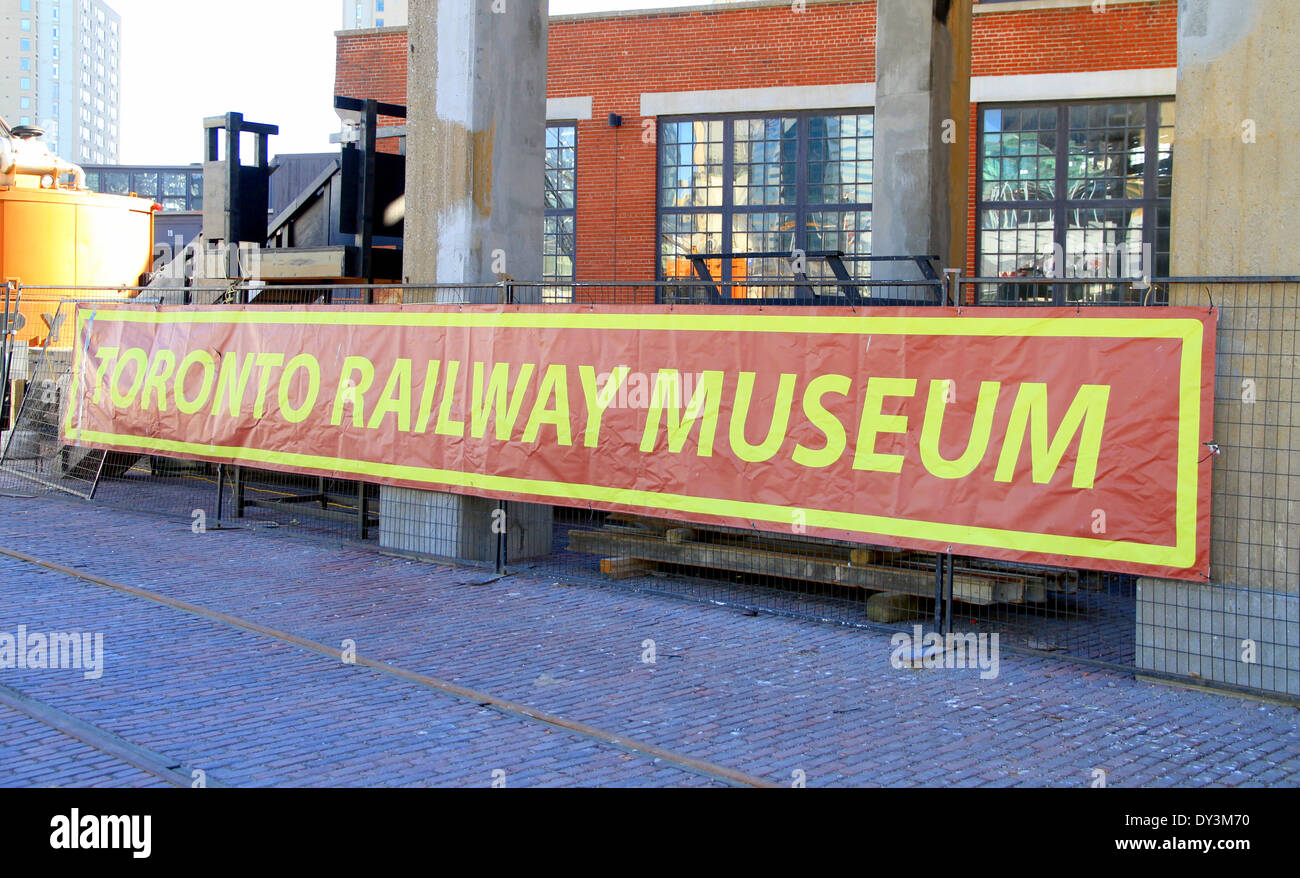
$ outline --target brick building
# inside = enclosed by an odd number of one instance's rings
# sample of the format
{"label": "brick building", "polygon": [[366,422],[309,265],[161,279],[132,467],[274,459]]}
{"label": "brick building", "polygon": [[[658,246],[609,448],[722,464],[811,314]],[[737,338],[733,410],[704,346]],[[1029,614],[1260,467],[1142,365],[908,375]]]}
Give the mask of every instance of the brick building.
{"label": "brick building", "polygon": [[[584,281],[636,281],[684,274],[692,254],[811,250],[870,254],[876,3],[872,0],[814,0],[805,4],[760,0],[719,5],[552,17],[549,34],[547,275]],[[973,32],[971,119],[954,121],[954,145],[971,150],[966,272],[989,276],[1043,273],[1064,257],[1066,273],[1106,275],[1168,274],[1178,0],[976,0]],[[392,27],[338,33],[337,94],[402,103],[406,101],[406,30]],[[711,260],[714,275],[732,279],[780,276],[780,260]],[[1140,263],[1099,260],[1096,255],[1120,249],[1148,257]],[[401,149],[399,138],[389,136],[383,148]],[[871,270],[866,263],[851,263],[862,277]]]}

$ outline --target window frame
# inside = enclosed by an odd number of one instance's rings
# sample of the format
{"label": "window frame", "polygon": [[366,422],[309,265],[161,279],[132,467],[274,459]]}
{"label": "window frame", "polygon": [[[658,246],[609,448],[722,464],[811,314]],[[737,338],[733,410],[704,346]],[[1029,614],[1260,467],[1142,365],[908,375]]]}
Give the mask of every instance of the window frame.
{"label": "window frame", "polygon": [[[665,216],[716,213],[722,217],[721,254],[733,253],[734,218],[737,214],[794,213],[794,248],[806,250],[808,214],[818,211],[864,212],[870,215],[874,213],[874,175],[875,107],[829,107],[797,110],[774,110],[703,114],[680,114],[659,116],[656,121],[654,254],[656,279],[660,281],[695,279],[665,276],[662,249],[663,220]],[[811,139],[809,119],[845,115],[868,116],[872,117],[872,202],[841,204],[813,204],[808,201],[809,146]],[[791,205],[735,205],[735,147],[734,122],[741,120],[764,120],[796,118],[798,126],[795,166],[795,203]],[[663,159],[663,129],[666,124],[708,122],[723,121],[722,158],[722,204],[718,206],[667,207],[663,203],[664,164]],[[719,286],[740,283],[732,278],[732,260],[719,258],[722,265],[721,276],[712,279]]]}
{"label": "window frame", "polygon": [[[1159,191],[1161,105],[1167,103],[1177,104],[1175,95],[1147,96],[981,103],[976,108],[977,122],[976,129],[977,145],[974,172],[974,263],[976,276],[982,275],[983,249],[983,216],[986,211],[1051,210],[1054,218],[1052,242],[1065,253],[1069,229],[1068,215],[1072,210],[1099,209],[1141,209],[1143,213],[1142,246],[1151,248],[1153,259],[1159,259],[1158,239],[1160,210],[1170,208],[1172,196],[1172,170],[1170,178],[1171,197],[1161,197]],[[1144,165],[1142,198],[1071,199],[1067,197],[1069,173],[1070,108],[1117,103],[1126,104],[1145,103],[1146,107],[1144,134],[1147,153]],[[986,157],[986,112],[993,110],[1055,109],[1057,111],[1054,198],[1014,201],[985,199],[983,170]],[[1106,279],[1084,277],[1071,284],[1066,277],[1065,282],[1051,285],[1053,305],[1074,304],[1076,300],[1067,298],[1067,288],[1106,285]],[[1015,284],[1015,278],[1007,278],[1007,285]]]}
{"label": "window frame", "polygon": [[[578,198],[579,153],[578,138],[579,126],[577,120],[546,120],[546,135],[553,129],[573,129],[573,206],[569,208],[544,206],[543,235],[543,262],[541,279],[546,290],[558,290],[567,286],[570,292],[565,301],[572,298],[572,284],[576,283],[578,225],[577,220]],[[572,233],[573,251],[571,255],[572,274],[567,278],[546,274],[545,261],[546,253],[545,222],[553,217],[569,217],[572,221]],[[546,169],[544,165],[543,172],[544,187]],[[543,294],[555,296],[555,292],[549,293]]]}

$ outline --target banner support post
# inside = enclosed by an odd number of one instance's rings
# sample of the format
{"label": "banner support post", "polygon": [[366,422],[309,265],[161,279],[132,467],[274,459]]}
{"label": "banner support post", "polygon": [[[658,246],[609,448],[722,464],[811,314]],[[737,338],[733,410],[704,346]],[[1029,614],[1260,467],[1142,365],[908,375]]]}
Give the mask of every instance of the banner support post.
{"label": "banner support post", "polygon": [[934,625],[936,631],[940,631],[942,620],[945,572],[945,557],[941,552],[935,555],[936,580],[935,584]]}
{"label": "banner support post", "polygon": [[224,464],[218,464],[217,469],[217,489],[216,512],[216,521],[219,526],[222,520],[224,508]]}
{"label": "banner support post", "polygon": [[498,503],[499,518],[501,523],[496,529],[498,531],[496,545],[496,573],[503,576],[506,571],[508,526],[505,526],[507,511],[507,502],[501,499]]}

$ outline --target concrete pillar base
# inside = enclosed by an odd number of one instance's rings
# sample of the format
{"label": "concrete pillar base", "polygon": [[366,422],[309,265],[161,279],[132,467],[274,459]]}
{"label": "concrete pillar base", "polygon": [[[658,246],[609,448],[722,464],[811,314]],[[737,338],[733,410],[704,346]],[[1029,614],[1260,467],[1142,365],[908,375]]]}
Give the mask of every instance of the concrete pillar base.
{"label": "concrete pillar base", "polygon": [[[497,501],[462,495],[422,490],[382,486],[380,494],[380,543],[383,548],[412,553],[486,564],[495,563],[497,556]],[[551,506],[513,502],[508,504],[505,522],[507,537],[507,563],[539,558],[551,554],[553,541],[553,511]]]}
{"label": "concrete pillar base", "polygon": [[1300,696],[1300,595],[1219,584],[1204,584],[1144,577],[1137,582],[1135,660],[1138,669],[1195,677],[1208,683],[1223,683],[1254,688],[1284,696]]}

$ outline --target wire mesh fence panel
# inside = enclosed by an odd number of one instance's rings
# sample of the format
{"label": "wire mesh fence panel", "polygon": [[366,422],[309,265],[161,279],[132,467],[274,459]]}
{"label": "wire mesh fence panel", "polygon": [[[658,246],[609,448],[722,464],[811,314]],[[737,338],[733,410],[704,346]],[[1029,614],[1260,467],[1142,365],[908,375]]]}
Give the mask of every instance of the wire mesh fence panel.
{"label": "wire mesh fence panel", "polygon": [[[1137,577],[1092,570],[1009,563],[958,557],[953,560],[955,580],[963,570],[998,571],[1004,579],[1004,600],[988,603],[966,601],[955,587],[943,626],[956,634],[997,634],[1002,647],[1048,653],[1126,668],[1134,666],[1136,655],[1134,644]],[[1167,291],[1161,285],[1131,280],[1096,279],[1065,279],[1037,276],[1005,278],[959,278],[956,298],[960,304],[989,307],[1039,307],[1154,306],[1168,303]]]}
{"label": "wire mesh fence panel", "polygon": [[4,395],[4,431],[0,438],[0,484],[12,489],[52,490],[87,498],[92,497],[102,473],[131,466],[123,456],[64,445],[59,432],[66,415],[74,353],[76,305],[126,301],[140,290],[16,286],[8,300],[2,367]]}
{"label": "wire mesh fence panel", "polygon": [[1214,485],[1211,515],[1211,582],[1204,585],[1144,579],[1139,585],[1137,601],[1139,667],[1300,697],[1300,427],[1300,278],[1172,280],[1165,284],[1171,305],[1215,309],[1219,313],[1214,436],[1202,446],[1202,457],[1212,462]]}
{"label": "wire mesh fence panel", "polygon": [[73,305],[57,300],[46,302],[53,313],[45,312],[47,338],[28,369],[15,371],[11,361],[6,373],[21,386],[21,402],[14,406],[12,424],[0,449],[0,483],[10,488],[37,488],[57,491],[90,499],[103,468],[120,465],[121,461],[101,451],[66,446],[61,439],[61,429],[70,397],[73,349],[56,344],[63,335],[63,324],[73,318]]}
{"label": "wire mesh fence panel", "polygon": [[1001,647],[1057,654],[1063,657],[1087,659],[1125,669],[1134,666],[1135,601],[1137,577],[1109,572],[1012,564],[956,557],[955,569],[996,570],[1004,578],[1006,600],[986,605],[964,601],[958,593],[953,596],[951,630],[960,633],[997,634]]}
{"label": "wire mesh fence panel", "polygon": [[[1137,294],[1128,281],[1071,305],[1192,305],[1219,308],[1219,360],[1215,392],[1217,429],[1205,452],[1214,457],[1213,584],[1179,583],[1090,570],[1009,563],[813,538],[793,520],[788,532],[765,532],[587,508],[577,503],[532,504],[346,479],[127,452],[104,454],[92,478],[86,451],[62,445],[57,437],[73,357],[61,324],[48,326],[24,373],[26,401],[0,467],[0,486],[60,490],[110,505],[161,514],[187,526],[264,528],[306,539],[363,546],[398,555],[478,565],[489,575],[520,571],[741,608],[855,625],[967,635],[997,634],[1003,646],[1179,678],[1274,693],[1300,690],[1300,612],[1296,604],[1300,565],[1300,519],[1290,499],[1300,493],[1300,464],[1296,441],[1296,366],[1300,297],[1296,283],[1197,282],[1158,281]],[[551,304],[608,307],[669,303],[686,307],[726,303],[710,285],[679,283],[528,285],[505,281],[495,284],[448,286],[348,286],[234,290],[233,300],[257,304],[327,304],[358,308],[400,305]],[[895,301],[899,296],[1001,305],[1054,304],[1049,298],[979,297],[981,278],[955,281],[875,285],[855,300]],[[46,306],[57,312],[94,291],[48,291]],[[843,293],[841,281],[817,287],[824,294],[794,305],[822,304]],[[763,297],[748,303],[773,308]]]}
{"label": "wire mesh fence panel", "polygon": [[359,543],[377,546],[379,485],[154,455],[140,455],[129,468],[103,473],[94,500],[104,505],[162,515],[192,527],[196,532],[220,528],[273,529],[285,534],[337,545]]}

